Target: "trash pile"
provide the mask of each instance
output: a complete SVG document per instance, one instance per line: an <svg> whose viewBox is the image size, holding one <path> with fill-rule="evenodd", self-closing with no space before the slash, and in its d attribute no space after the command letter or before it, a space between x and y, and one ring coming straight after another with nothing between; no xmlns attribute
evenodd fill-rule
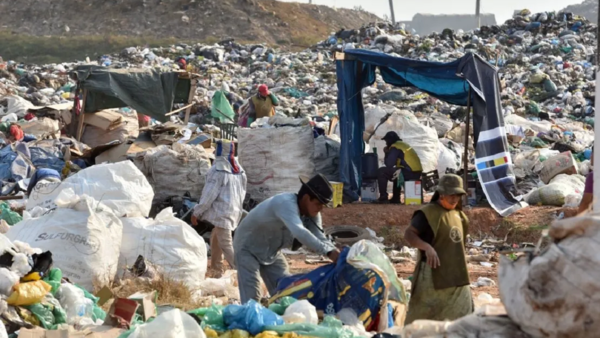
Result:
<svg viewBox="0 0 600 338"><path fill-rule="evenodd" d="M502 103L518 186L515 195L525 195L539 188L543 189L523 198L531 204L562 205L576 202L575 195L581 195L579 188L558 196L556 188L545 187L555 183L541 178L545 160L560 153L571 152L578 168L569 175L587 174L589 151L593 138L595 53L597 37L596 26L584 18L568 13L543 12L537 14L523 9L502 25L484 26L472 32L445 30L424 37L386 22L372 23L358 29L340 30L313 48L298 53L284 52L262 45L242 45L229 38L214 45L184 44L159 48L128 48L119 54L102 56L98 64L113 69L157 69L197 73L190 124L181 124L187 111L182 107L169 117L173 123L161 123L126 107L87 115L81 143L60 137L60 130L75 134L75 126L69 113L73 100L82 99L76 80L68 73L78 66L91 63L89 59L81 62L39 66L25 65L10 61L0 63L0 94L0 116L2 120L19 123L26 135L42 139L54 135L63 145L59 151L50 151L56 168L74 158L84 160L80 167L133 158L157 192L155 205L185 192L195 198L199 195L212 153L209 138L226 137L238 141L242 165L247 162L250 182L263 182L273 165L289 150L303 153L305 164L287 177L277 178L272 185L260 183L248 190L258 200L297 186L291 183L292 174L320 171L334 181L338 180L336 167L339 144L339 132L335 125L337 110L337 89L334 53L351 48L363 48L419 60L450 62L472 51L500 68ZM363 101L370 107L365 115L367 133L376 135L366 142L377 149L377 137L387 128L375 128L383 110L394 116L387 125L388 129L399 127L400 116L410 115L428 137L428 144L415 143L417 139L405 141L415 147L426 167L441 174L462 169L466 110L443 102L413 88L393 88L378 74L373 85L362 90ZM315 135L313 152L289 147L271 154L254 144L246 145L252 134L274 140L275 135L259 135L267 132L242 129L232 133L225 127L238 119L235 113L263 82L279 100L274 121L255 121L250 127L290 125L290 119L299 118L307 120ZM195 191L183 191L167 180L169 168L182 168L182 162L190 165L173 176ZM267 162L249 160L248 155L262 152L259 158L276 158ZM0 164L11 165L15 154L0 157ZM276 140L277 144L298 138L292 133ZM194 151L176 148L178 143L196 146ZM4 181L29 177L5 174ZM72 157L64 161L65 145L69 146ZM473 164L474 150L469 143L469 162ZM163 167L156 158L171 158ZM28 127L34 120L38 127Z"/></svg>

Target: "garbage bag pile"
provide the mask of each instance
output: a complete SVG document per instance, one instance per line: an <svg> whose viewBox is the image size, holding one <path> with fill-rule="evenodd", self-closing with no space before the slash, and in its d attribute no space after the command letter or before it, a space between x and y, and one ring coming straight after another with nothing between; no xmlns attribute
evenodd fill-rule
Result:
<svg viewBox="0 0 600 338"><path fill-rule="evenodd" d="M77 327L106 325L106 313L97 306L98 299L90 294L129 278L147 276L147 268L153 267L155 276L181 282L194 293L200 294L207 266L207 249L204 240L186 223L174 217L172 209L168 208L159 213L155 219L148 218L154 193L148 181L131 161L112 164L99 164L83 170L63 181L38 181L30 196L22 220L6 211L6 206L1 204L3 222L13 222L4 236L0 234L0 316L9 333L34 326L50 329L66 329L69 325ZM145 264L145 270L139 269L139 256Z"/></svg>

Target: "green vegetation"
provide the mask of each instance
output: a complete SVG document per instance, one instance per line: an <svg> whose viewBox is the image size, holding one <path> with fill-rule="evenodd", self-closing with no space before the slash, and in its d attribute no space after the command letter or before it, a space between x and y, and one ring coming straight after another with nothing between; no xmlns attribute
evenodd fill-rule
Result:
<svg viewBox="0 0 600 338"><path fill-rule="evenodd" d="M93 60L102 55L106 54L117 53L125 48L133 46L147 46L152 47L169 46L181 41L174 38L132 37L110 35L106 36L95 35L91 36L35 36L19 34L14 34L9 31L0 31L0 55L6 60L13 60L33 64L38 64L64 62L83 60L87 57Z"/></svg>

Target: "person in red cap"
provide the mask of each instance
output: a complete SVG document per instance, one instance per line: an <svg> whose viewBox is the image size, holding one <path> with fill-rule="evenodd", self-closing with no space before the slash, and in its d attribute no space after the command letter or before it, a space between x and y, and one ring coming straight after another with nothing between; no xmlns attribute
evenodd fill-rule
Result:
<svg viewBox="0 0 600 338"><path fill-rule="evenodd" d="M279 101L277 97L269 91L268 86L264 84L258 85L258 93L249 99L247 104L241 109L243 117L240 118L241 126L246 127L250 126L251 123L257 119L264 117L269 117L275 115L275 107L279 105Z"/></svg>

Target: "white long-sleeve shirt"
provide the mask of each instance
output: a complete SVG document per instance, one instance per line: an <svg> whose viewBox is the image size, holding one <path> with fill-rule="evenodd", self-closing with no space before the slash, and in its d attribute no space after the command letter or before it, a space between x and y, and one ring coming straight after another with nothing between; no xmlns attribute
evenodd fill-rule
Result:
<svg viewBox="0 0 600 338"><path fill-rule="evenodd" d="M199 203L195 207L193 211L194 216L200 220L208 222L217 227L230 230L235 230L242 215L247 181L246 175L240 167L240 174L235 174L224 171L218 170L216 165L208 169L207 178Z"/></svg>

